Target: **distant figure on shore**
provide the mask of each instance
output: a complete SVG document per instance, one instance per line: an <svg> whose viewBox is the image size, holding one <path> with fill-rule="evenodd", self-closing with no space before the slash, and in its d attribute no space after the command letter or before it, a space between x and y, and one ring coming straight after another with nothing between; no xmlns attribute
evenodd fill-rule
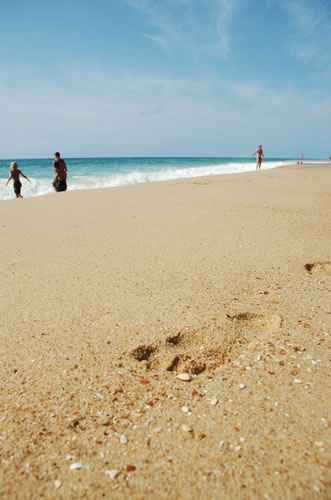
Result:
<svg viewBox="0 0 331 500"><path fill-rule="evenodd" d="M297 163L299 166L299 164L303 165L303 162L304 156L302 152L300 162L298 159Z"/></svg>
<svg viewBox="0 0 331 500"><path fill-rule="evenodd" d="M55 155L55 159L53 162L55 177L53 181L53 186L55 191L58 192L66 191L67 189L67 167L65 161L60 157L60 153L56 151Z"/></svg>
<svg viewBox="0 0 331 500"><path fill-rule="evenodd" d="M254 152L251 156L257 155L256 160L257 158L256 170L260 169L261 167L262 160L262 156L264 156L263 152L262 145L259 145L258 149Z"/></svg>
<svg viewBox="0 0 331 500"><path fill-rule="evenodd" d="M18 169L18 165L16 162L12 162L10 165L9 177L6 183L6 187L10 181L13 180L13 185L16 198L24 198L21 194L21 189L22 185L19 178L20 176L21 175L32 184L29 178L24 175L22 171Z"/></svg>

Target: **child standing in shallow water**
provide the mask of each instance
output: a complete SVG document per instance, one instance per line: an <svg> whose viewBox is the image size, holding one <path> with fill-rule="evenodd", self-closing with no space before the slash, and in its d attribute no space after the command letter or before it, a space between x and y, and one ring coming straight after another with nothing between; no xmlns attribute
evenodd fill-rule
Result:
<svg viewBox="0 0 331 500"><path fill-rule="evenodd" d="M16 162L12 162L10 165L11 170L9 172L9 177L6 183L6 187L10 181L13 180L14 186L14 191L16 195L16 198L24 198L21 194L21 187L22 185L20 181L19 176L21 175L31 183L31 181L24 175L22 171L18 169L18 166Z"/></svg>

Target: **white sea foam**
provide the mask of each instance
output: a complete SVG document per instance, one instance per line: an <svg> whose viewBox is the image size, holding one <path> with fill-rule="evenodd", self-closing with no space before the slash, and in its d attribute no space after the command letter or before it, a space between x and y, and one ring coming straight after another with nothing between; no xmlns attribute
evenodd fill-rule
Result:
<svg viewBox="0 0 331 500"><path fill-rule="evenodd" d="M44 195L49 193L54 192L53 188L51 184L50 179L38 179L30 178L32 185L24 179L21 180L22 184L22 193L23 197L31 197ZM4 186L6 179L1 179L0 184L0 200L6 200L10 199L15 198L15 194L13 190L13 183L11 182L6 186Z"/></svg>
<svg viewBox="0 0 331 500"><path fill-rule="evenodd" d="M164 181L180 179L223 174L240 173L255 170L255 163L251 162L233 163L187 168L167 168L154 171L142 170L133 170L126 173L119 173L106 176L74 176L68 179L68 190L74 190L95 189L124 186L132 184ZM22 195L25 197L31 197L49 194L54 192L51 183L52 179L48 178L30 178L32 185L22 178ZM14 198L12 182L6 188L5 183L5 179L0 179L0 200L5 200ZM289 161L265 161L262 167L264 170L278 167L285 164L294 163Z"/></svg>

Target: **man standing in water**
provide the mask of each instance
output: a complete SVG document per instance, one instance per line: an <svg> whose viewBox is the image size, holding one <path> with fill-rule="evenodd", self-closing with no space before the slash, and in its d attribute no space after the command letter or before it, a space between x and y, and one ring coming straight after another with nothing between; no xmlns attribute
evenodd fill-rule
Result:
<svg viewBox="0 0 331 500"><path fill-rule="evenodd" d="M254 152L251 156L257 155L257 159L256 170L260 169L261 167L262 160L262 156L264 156L262 146L263 145L259 145L258 149Z"/></svg>
<svg viewBox="0 0 331 500"><path fill-rule="evenodd" d="M67 189L67 167L65 161L60 157L60 153L56 151L55 155L55 159L53 163L55 176L53 183L54 190L57 192L66 191Z"/></svg>

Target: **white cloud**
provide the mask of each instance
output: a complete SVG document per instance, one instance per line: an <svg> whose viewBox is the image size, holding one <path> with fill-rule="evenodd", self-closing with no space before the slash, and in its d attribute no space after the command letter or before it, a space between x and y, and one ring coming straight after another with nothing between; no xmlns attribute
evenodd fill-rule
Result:
<svg viewBox="0 0 331 500"><path fill-rule="evenodd" d="M234 2L234 0L218 0L218 11L216 14L216 24L219 41L218 45L221 50L222 54L228 54L230 47L230 43L229 28L236 5L237 2Z"/></svg>
<svg viewBox="0 0 331 500"><path fill-rule="evenodd" d="M155 42L159 45L164 49L165 49L168 47L169 43L166 37L159 36L148 34L146 34L142 35L146 38L151 40Z"/></svg>
<svg viewBox="0 0 331 500"><path fill-rule="evenodd" d="M331 9L327 2L326 3L319 1L314 2L307 0L290 0L283 4L289 16L292 32L289 37L289 47L294 56L300 60L306 62L315 62L319 64L331 60Z"/></svg>
<svg viewBox="0 0 331 500"><path fill-rule="evenodd" d="M190 49L195 51L208 50L217 51L219 55L224 56L228 54L230 47L230 34L229 30L233 13L238 5L239 0L167 0L161 3L157 3L151 0L125 0L129 5L142 13L157 32L143 35L159 44L162 48L169 47L180 48L186 50Z"/></svg>
<svg viewBox="0 0 331 500"><path fill-rule="evenodd" d="M24 157L46 156L58 148L67 156L120 155L241 155L250 154L257 143L263 143L268 155L282 152L282 156L289 156L306 146L305 153L309 155L308 144L314 149L318 137L319 150L327 155L329 114L331 100L321 93L298 91L293 89L281 90L265 87L260 81L228 82L220 79L212 81L203 78L193 82L189 79L175 79L143 74L110 75L97 69L90 68L89 74L83 69L65 75L68 87L64 89L40 84L38 89L30 88L13 89L6 87L0 88L0 110L2 118L0 125L1 144L0 157L8 157L17 153Z"/></svg>

